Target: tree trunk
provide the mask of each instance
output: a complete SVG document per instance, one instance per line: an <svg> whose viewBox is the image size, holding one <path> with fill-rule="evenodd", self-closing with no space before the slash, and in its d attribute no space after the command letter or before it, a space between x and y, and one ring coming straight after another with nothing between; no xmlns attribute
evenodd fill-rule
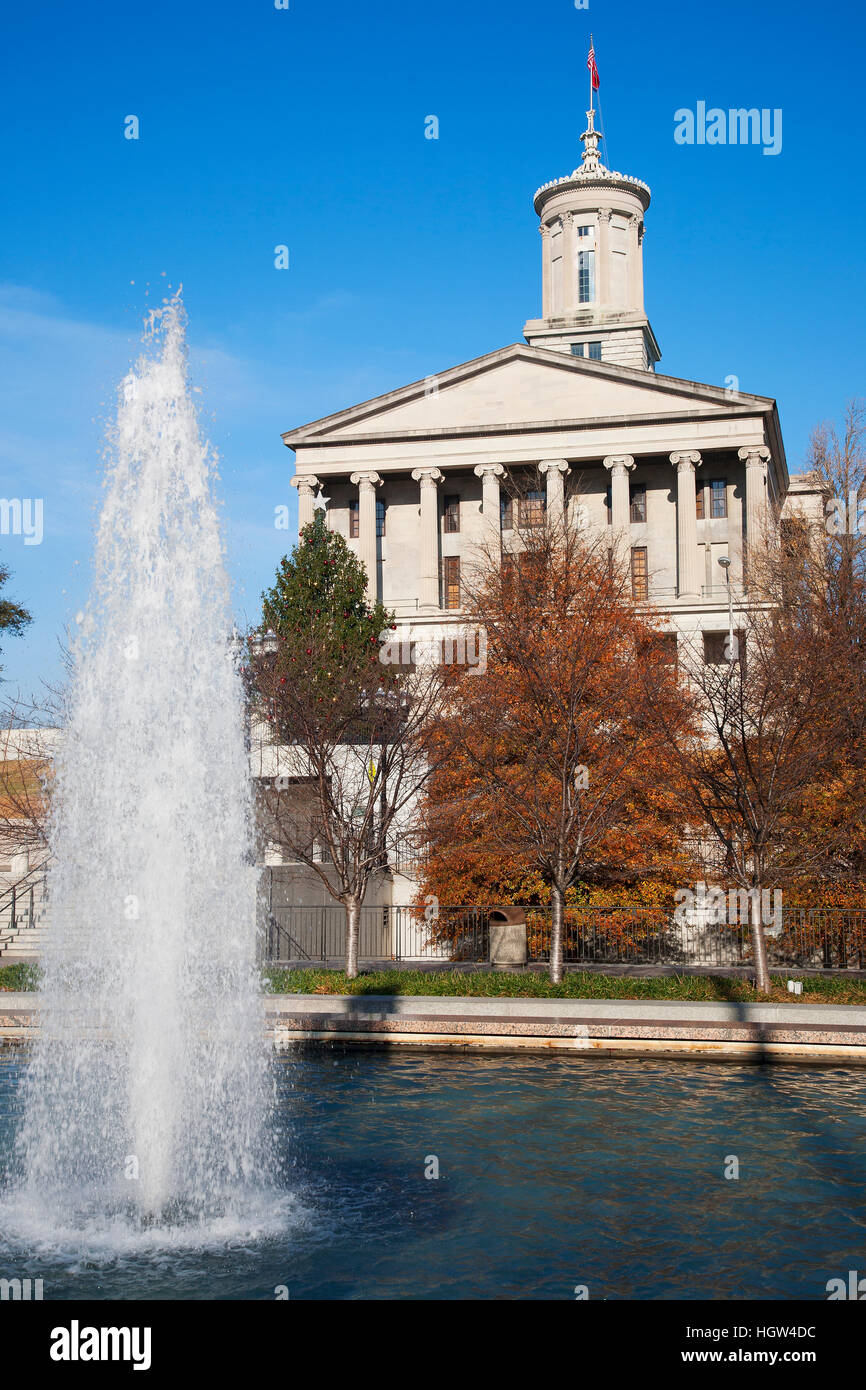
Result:
<svg viewBox="0 0 866 1390"><path fill-rule="evenodd" d="M358 974L358 961L360 910L360 901L356 898L351 898L346 901L347 925L347 937L346 972L347 978L352 979L356 978Z"/></svg>
<svg viewBox="0 0 866 1390"><path fill-rule="evenodd" d="M771 985L767 961L766 945L761 910L761 892L759 887L751 891L749 900L750 934L752 943L755 969L755 986L759 993L770 994Z"/></svg>
<svg viewBox="0 0 866 1390"><path fill-rule="evenodd" d="M551 895L551 922L549 976L550 981L555 984L561 982L563 975L563 932L564 896L560 889L554 886Z"/></svg>

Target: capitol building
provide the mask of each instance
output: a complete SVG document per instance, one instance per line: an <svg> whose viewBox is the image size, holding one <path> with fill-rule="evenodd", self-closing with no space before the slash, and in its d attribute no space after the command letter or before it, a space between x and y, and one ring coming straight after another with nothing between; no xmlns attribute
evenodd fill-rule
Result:
<svg viewBox="0 0 866 1390"><path fill-rule="evenodd" d="M820 519L823 503L812 479L789 476L777 407L773 398L663 375L656 369L662 355L645 308L643 252L651 189L641 179L607 169L600 159L593 112L588 112L580 167L540 187L534 197L541 247L541 315L525 322L522 340L285 433L284 444L295 452L300 528L312 520L314 505L327 505L328 525L344 536L366 566L371 595L379 598L414 635L433 637L461 621L461 585L478 544L493 537L505 552L517 544L516 530L547 510L624 548L634 599L652 605L673 635L702 639L708 652L728 629L728 582L735 604L744 602L744 561L748 546L794 510Z"/></svg>

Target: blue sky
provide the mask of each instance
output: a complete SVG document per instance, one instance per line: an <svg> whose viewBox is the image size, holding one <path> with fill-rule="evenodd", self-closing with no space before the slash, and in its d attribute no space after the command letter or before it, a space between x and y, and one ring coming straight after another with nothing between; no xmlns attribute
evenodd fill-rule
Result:
<svg viewBox="0 0 866 1390"><path fill-rule="evenodd" d="M572 0L440 0L433 6L394 0L294 0L282 11L269 0L149 0L146 5L47 2L7 8L2 34L7 73L1 93L3 236L0 251L0 496L44 499L44 542L0 535L0 557L14 572L8 591L36 617L24 638L7 640L1 659L8 689L31 690L58 672L57 640L86 597L92 528L100 493L102 435L118 381L136 355L142 317L171 287L183 282L203 426L219 452L228 553L239 619L253 619L287 541L273 524L275 506L296 504L283 430L518 340L525 320L540 313L540 240L531 201L535 188L578 164L587 93L585 58L593 29L610 163L652 186L645 250L646 299L666 373L719 384L736 374L743 389L778 398L791 472L801 468L811 428L864 390L863 12L861 5L731 1L714 6L598 0L579 10ZM701 101L720 107L782 108L782 153L765 157L759 147L677 145L673 112ZM277 244L289 245L290 270L273 268ZM440 139L424 139L425 116L439 117ZM124 139L124 117L140 120L140 140Z"/></svg>

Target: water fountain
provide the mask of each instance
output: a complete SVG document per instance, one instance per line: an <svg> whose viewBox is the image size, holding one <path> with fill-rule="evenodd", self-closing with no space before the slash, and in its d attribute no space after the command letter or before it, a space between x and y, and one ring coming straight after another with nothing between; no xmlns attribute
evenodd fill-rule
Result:
<svg viewBox="0 0 866 1390"><path fill-rule="evenodd" d="M199 1240L203 1228L227 1231L255 1226L257 1203L270 1181L265 1139L270 1083L255 951L255 896L249 768L245 750L242 688L232 642L228 586L212 490L213 455L201 438L187 380L183 308L177 297L149 317L144 355L121 384L116 422L110 432L105 494L96 540L94 585L88 609L79 616L68 714L53 787L52 919L44 960L41 1036L27 1075L18 1148L26 1176L5 1212L13 1227L69 1232L172 1230Z"/></svg>

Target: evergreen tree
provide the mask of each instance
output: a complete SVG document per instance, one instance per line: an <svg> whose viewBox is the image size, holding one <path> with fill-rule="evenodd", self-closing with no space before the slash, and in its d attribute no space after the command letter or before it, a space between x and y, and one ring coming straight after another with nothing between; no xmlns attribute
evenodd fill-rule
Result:
<svg viewBox="0 0 866 1390"><path fill-rule="evenodd" d="M0 594L0 633L10 632L14 635L20 635L25 627L32 621L31 614L25 609ZM10 570L0 563L0 591L10 578Z"/></svg>
<svg viewBox="0 0 866 1390"><path fill-rule="evenodd" d="M366 596L366 569L349 548L343 537L326 529L324 512L318 510L312 523L303 528L293 554L281 560L274 585L263 593L263 628L272 630L278 640L276 664L281 682L290 682L306 703L323 705L322 716L330 723L341 720L350 711L358 711L368 692L387 686L393 678L390 669L379 664L379 633L392 626L393 618L379 601L371 605Z"/></svg>

